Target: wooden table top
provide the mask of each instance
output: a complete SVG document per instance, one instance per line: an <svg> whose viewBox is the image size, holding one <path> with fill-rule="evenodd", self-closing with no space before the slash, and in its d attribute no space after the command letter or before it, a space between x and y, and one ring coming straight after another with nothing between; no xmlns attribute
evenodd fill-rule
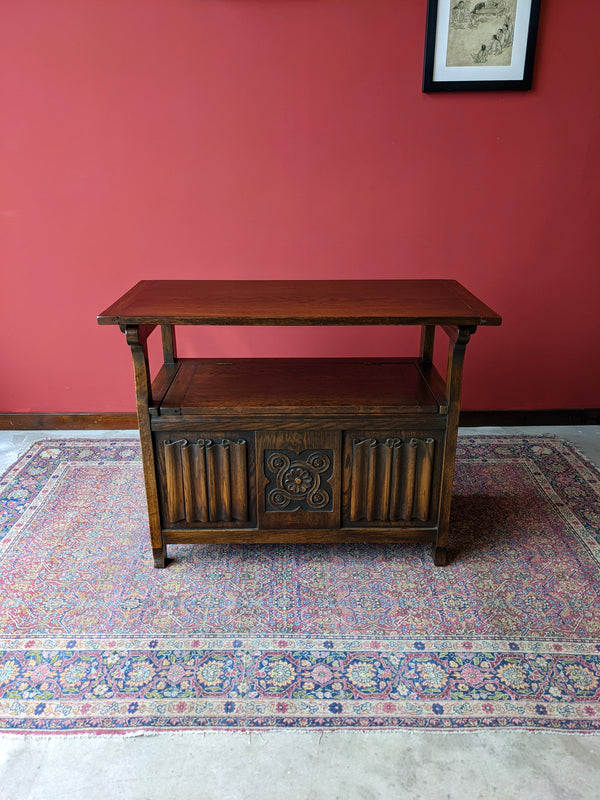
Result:
<svg viewBox="0 0 600 800"><path fill-rule="evenodd" d="M298 281L260 280L142 280L97 317L99 324L139 325L143 324L210 325L459 325L467 326L501 325L501 317L456 281L439 279L403 280L317 280Z"/></svg>

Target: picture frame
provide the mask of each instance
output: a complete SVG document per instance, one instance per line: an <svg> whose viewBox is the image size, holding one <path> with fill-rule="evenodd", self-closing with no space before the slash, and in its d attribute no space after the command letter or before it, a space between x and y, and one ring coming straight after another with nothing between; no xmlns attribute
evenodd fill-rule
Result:
<svg viewBox="0 0 600 800"><path fill-rule="evenodd" d="M428 0L423 85L423 92L487 90L528 90L532 87L533 68L541 0Z"/></svg>

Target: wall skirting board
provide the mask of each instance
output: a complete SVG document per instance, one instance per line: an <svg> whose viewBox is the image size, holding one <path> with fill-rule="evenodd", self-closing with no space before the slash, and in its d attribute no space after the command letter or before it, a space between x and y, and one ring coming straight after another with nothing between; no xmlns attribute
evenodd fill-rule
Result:
<svg viewBox="0 0 600 800"><path fill-rule="evenodd" d="M103 429L112 430L137 428L137 419L134 413L71 413L67 414L51 413L0 413L0 430L68 430ZM460 425L465 427L510 426L540 426L600 424L600 408L594 409L503 410L462 410L460 416Z"/></svg>
<svg viewBox="0 0 600 800"><path fill-rule="evenodd" d="M137 418L135 413L67 413L63 414L55 413L0 413L0 430L47 430L108 429L112 430L119 429L130 429L137 428Z"/></svg>
<svg viewBox="0 0 600 800"><path fill-rule="evenodd" d="M600 408L594 409L556 409L534 410L465 410L460 413L460 425L464 427L513 426L547 426L570 425L600 425Z"/></svg>

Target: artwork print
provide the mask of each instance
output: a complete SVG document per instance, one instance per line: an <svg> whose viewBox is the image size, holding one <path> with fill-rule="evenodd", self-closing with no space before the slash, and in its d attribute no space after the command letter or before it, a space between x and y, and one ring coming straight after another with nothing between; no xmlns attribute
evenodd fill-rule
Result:
<svg viewBox="0 0 600 800"><path fill-rule="evenodd" d="M489 66L511 66L512 50L516 13L517 0L455 0L450 3L446 67Z"/></svg>
<svg viewBox="0 0 600 800"><path fill-rule="evenodd" d="M424 92L440 91L511 89L531 90L541 0L428 0L423 87Z"/></svg>

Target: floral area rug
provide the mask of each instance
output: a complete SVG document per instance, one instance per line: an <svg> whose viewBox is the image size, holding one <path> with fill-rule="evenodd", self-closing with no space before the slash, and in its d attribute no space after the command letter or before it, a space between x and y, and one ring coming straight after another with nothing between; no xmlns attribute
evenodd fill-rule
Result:
<svg viewBox="0 0 600 800"><path fill-rule="evenodd" d="M37 443L0 479L0 730L20 732L121 732L154 730L295 728L434 729L520 728L577 731L600 731L600 473L570 446L555 438L477 437L459 439L452 524L453 561L447 568L435 568L427 545L169 546L172 561L166 570L152 569L139 449L131 440L56 440Z"/></svg>

